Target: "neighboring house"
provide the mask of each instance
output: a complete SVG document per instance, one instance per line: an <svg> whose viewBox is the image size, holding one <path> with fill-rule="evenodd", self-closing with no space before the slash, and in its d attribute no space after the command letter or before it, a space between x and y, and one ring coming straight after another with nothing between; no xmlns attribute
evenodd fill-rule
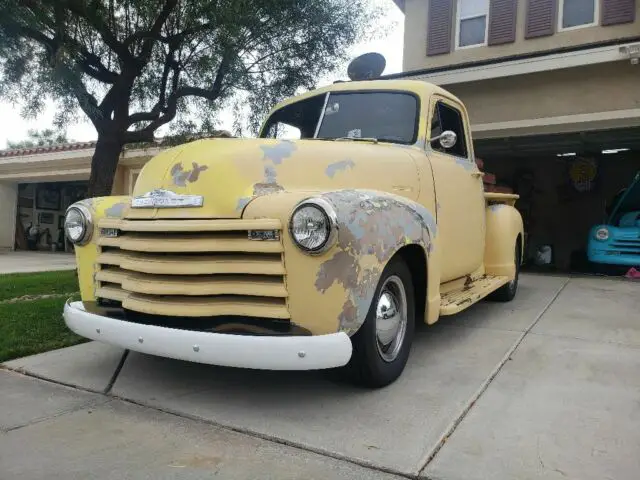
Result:
<svg viewBox="0 0 640 480"><path fill-rule="evenodd" d="M393 0L406 14L402 73L386 77L422 79L442 86L459 97L468 109L474 135L476 154L484 160L486 170L496 174L498 182L516 190L524 198L518 203L527 223L532 256L541 245L553 245L556 266L565 270L580 263L589 227L603 218L605 201L626 185L640 168L640 0Z"/></svg>
<svg viewBox="0 0 640 480"><path fill-rule="evenodd" d="M0 151L0 243L0 251L14 249L15 245L24 248L26 231L30 225L37 225L43 234L39 247L44 248L49 233L49 243L57 243L60 235L65 209L71 202L86 197L91 161L95 148L95 142L80 142L78 143ZM147 148L124 149L112 188L112 194L129 194L141 168L151 157L160 151L159 147L151 146Z"/></svg>
<svg viewBox="0 0 640 480"><path fill-rule="evenodd" d="M9 150L0 150L0 227L0 251L26 247L25 233L30 225L39 226L41 234L39 248L51 249L51 244L58 244L64 248L64 242L61 236L62 226L66 207L78 199L86 198L91 161L96 146L95 142L80 142L70 144L46 146ZM158 140L155 144L139 145L129 145L123 150L116 173L112 190L112 195L130 194L140 171L146 162L163 149L186 139L168 137ZM228 137L232 135L225 131L216 131L211 134L196 136L192 138L221 137Z"/></svg>

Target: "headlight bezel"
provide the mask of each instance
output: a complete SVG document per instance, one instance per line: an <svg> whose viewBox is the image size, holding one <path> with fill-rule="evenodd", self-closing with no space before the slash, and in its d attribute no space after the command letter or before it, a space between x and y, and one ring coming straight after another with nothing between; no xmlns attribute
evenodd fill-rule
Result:
<svg viewBox="0 0 640 480"><path fill-rule="evenodd" d="M338 232L338 218L335 209L331 203L321 198L308 198L296 204L290 215L288 225L289 234L294 244L298 248L303 252L310 255L320 255L328 251L336 243ZM315 208L323 215L328 226L328 230L327 237L323 243L318 247L314 249L309 249L298 242L293 231L293 227L295 215L302 209L308 207Z"/></svg>
<svg viewBox="0 0 640 480"><path fill-rule="evenodd" d="M608 228L603 226L598 228L594 231L594 238L598 241L603 242L607 242L605 241L609 240L611 234L609 229ZM603 233L602 237L599 233Z"/></svg>
<svg viewBox="0 0 640 480"><path fill-rule="evenodd" d="M65 237L73 244L79 246L84 246L92 239L94 227L92 216L90 210L85 206L81 204L74 204L66 208L64 226ZM83 219L83 224L84 230L80 238L77 240L72 239L68 233L67 222L68 215L73 210L78 211Z"/></svg>

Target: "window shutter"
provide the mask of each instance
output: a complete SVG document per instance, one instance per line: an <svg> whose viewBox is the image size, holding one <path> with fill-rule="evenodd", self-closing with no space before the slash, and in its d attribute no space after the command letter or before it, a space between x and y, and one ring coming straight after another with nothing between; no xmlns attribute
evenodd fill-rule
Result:
<svg viewBox="0 0 640 480"><path fill-rule="evenodd" d="M517 0L490 0L488 41L488 45L496 45L515 42L516 33Z"/></svg>
<svg viewBox="0 0 640 480"><path fill-rule="evenodd" d="M449 53L451 49L453 14L453 0L429 0L428 10L427 55L430 56Z"/></svg>
<svg viewBox="0 0 640 480"><path fill-rule="evenodd" d="M557 0L528 0L527 4L525 38L533 38L552 35L555 31L555 26L557 18Z"/></svg>
<svg viewBox="0 0 640 480"><path fill-rule="evenodd" d="M631 23L635 21L636 4L636 0L602 0L601 25L605 26L618 24Z"/></svg>

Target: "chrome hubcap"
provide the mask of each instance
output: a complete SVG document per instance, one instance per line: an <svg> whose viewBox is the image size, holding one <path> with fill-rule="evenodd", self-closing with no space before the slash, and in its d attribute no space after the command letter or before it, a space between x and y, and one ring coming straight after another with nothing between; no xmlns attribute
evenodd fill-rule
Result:
<svg viewBox="0 0 640 480"><path fill-rule="evenodd" d="M396 276L391 276L384 282L377 300L376 309L376 329L377 349L382 359L387 362L391 362L396 359L401 349L406 332L407 322L407 308L406 293L401 279Z"/></svg>

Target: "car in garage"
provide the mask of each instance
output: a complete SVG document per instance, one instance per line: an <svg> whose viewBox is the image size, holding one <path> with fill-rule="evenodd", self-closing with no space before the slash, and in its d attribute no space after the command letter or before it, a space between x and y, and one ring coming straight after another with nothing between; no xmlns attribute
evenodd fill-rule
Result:
<svg viewBox="0 0 640 480"><path fill-rule="evenodd" d="M593 227L590 232L588 242L588 257L590 261L597 264L630 267L640 267L640 171L629 186L617 194L612 203L610 211L605 222Z"/></svg>

